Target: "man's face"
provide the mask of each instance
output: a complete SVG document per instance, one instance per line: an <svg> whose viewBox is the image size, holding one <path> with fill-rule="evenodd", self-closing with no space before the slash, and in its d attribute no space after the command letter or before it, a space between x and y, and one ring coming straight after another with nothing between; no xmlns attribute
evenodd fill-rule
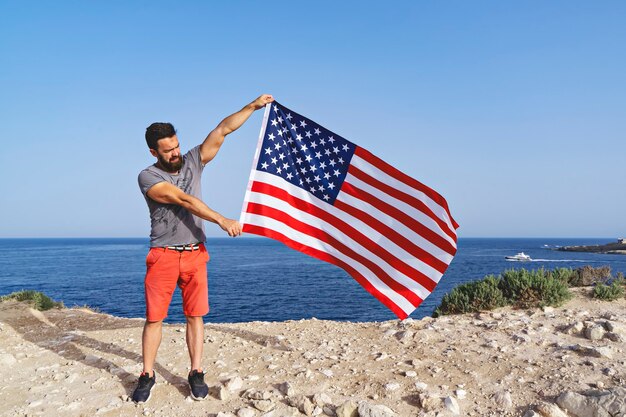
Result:
<svg viewBox="0 0 626 417"><path fill-rule="evenodd" d="M150 150L151 154L157 158L159 164L165 171L173 173L173 172L177 172L181 169L183 161L180 152L179 143L176 135L170 137L159 139L157 143L158 145L158 150Z"/></svg>

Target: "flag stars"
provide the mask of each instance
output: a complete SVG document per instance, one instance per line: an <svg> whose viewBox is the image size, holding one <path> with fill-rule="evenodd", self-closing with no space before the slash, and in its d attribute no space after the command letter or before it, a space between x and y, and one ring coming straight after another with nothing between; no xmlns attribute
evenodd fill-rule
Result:
<svg viewBox="0 0 626 417"><path fill-rule="evenodd" d="M333 151L336 155L337 154L339 153L339 148L337 147L333 147Z"/></svg>
<svg viewBox="0 0 626 417"><path fill-rule="evenodd" d="M291 131L292 129L295 133L297 130L298 126L296 124L292 124L291 127Z"/></svg>
<svg viewBox="0 0 626 417"><path fill-rule="evenodd" d="M296 136L296 140L301 141L302 141L302 135L298 134Z"/></svg>
<svg viewBox="0 0 626 417"><path fill-rule="evenodd" d="M307 122L306 124L305 120L301 120L300 122L300 126L304 128L307 126Z"/></svg>
<svg viewBox="0 0 626 417"><path fill-rule="evenodd" d="M329 183L328 188L332 190L334 190L335 186L334 183L330 182L332 183Z"/></svg>
<svg viewBox="0 0 626 417"><path fill-rule="evenodd" d="M302 159L299 157L296 158L296 163L300 165L303 163Z"/></svg>
<svg viewBox="0 0 626 417"><path fill-rule="evenodd" d="M315 128L314 131L314 132L316 135L320 135L321 133L320 129L319 128Z"/></svg>
<svg viewBox="0 0 626 417"><path fill-rule="evenodd" d="M316 149L317 145L318 146L316 142L314 141L313 141L310 146L312 147L310 148Z"/></svg>
<svg viewBox="0 0 626 417"><path fill-rule="evenodd" d="M269 147L268 147L264 149L266 155L271 155L272 151L273 150Z"/></svg>
<svg viewBox="0 0 626 417"><path fill-rule="evenodd" d="M279 150L281 146L279 143L276 143L274 146L275 150Z"/></svg>
<svg viewBox="0 0 626 417"><path fill-rule="evenodd" d="M329 166L330 164L333 168L336 164L335 160L331 159L329 162Z"/></svg>
<svg viewBox="0 0 626 417"><path fill-rule="evenodd" d="M293 174L292 176L291 172L288 172L286 176L286 177L288 180L292 180L293 178Z"/></svg>
<svg viewBox="0 0 626 417"><path fill-rule="evenodd" d="M344 164L345 161L344 161L342 157L338 157L340 158L338 160L340 164Z"/></svg>
<svg viewBox="0 0 626 417"><path fill-rule="evenodd" d="M323 198L326 202L327 201L331 198L326 194L326 196L325 194Z"/></svg>
<svg viewBox="0 0 626 417"><path fill-rule="evenodd" d="M283 169L287 170L289 168L289 164L287 163L283 163Z"/></svg>
<svg viewBox="0 0 626 417"><path fill-rule="evenodd" d="M347 151L345 152L349 151L349 146L346 144L345 143L342 147L343 151Z"/></svg>
<svg viewBox="0 0 626 417"><path fill-rule="evenodd" d="M322 158L321 151L320 153L319 151L315 153L315 157L318 159L321 159Z"/></svg>
<svg viewBox="0 0 626 417"><path fill-rule="evenodd" d="M278 157L281 161L285 158L285 154L284 153L280 153Z"/></svg>
<svg viewBox="0 0 626 417"><path fill-rule="evenodd" d="M292 113L288 113L286 117L290 122L293 117L291 114Z"/></svg>
<svg viewBox="0 0 626 417"><path fill-rule="evenodd" d="M275 139L275 135L272 133L271 132L268 136L268 139L273 141Z"/></svg>
<svg viewBox="0 0 626 417"><path fill-rule="evenodd" d="M272 157L274 158L271 158L271 163L275 165L278 163L276 162L278 162L276 157Z"/></svg>
<svg viewBox="0 0 626 417"><path fill-rule="evenodd" d="M312 158L311 156L307 154L305 158L305 159L307 162L311 162Z"/></svg>
<svg viewBox="0 0 626 417"><path fill-rule="evenodd" d="M317 182L321 181L321 179L319 175L316 175L314 178L315 181Z"/></svg>
<svg viewBox="0 0 626 417"><path fill-rule="evenodd" d="M323 145L327 144L326 143L326 142L322 137L320 140L320 144Z"/></svg>
<svg viewBox="0 0 626 417"><path fill-rule="evenodd" d="M283 122L283 121L282 117L279 116L277 117L278 123L282 124Z"/></svg>
<svg viewBox="0 0 626 417"><path fill-rule="evenodd" d="M334 170L333 175L336 175L334 176L339 177L341 174L339 170Z"/></svg>
<svg viewBox="0 0 626 417"><path fill-rule="evenodd" d="M261 165L262 169L267 170L267 168L270 166L265 162L264 161Z"/></svg>
<svg viewBox="0 0 626 417"><path fill-rule="evenodd" d="M333 136L330 136L328 139L328 141L332 144L334 144L335 140Z"/></svg>
<svg viewBox="0 0 626 417"><path fill-rule="evenodd" d="M305 134L305 135L309 140L312 136L313 135L309 132L311 131L307 131Z"/></svg>

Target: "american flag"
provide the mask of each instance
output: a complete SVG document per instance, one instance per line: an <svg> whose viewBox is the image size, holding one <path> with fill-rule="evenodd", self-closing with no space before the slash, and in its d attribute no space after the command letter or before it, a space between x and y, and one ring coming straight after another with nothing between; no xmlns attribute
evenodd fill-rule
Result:
<svg viewBox="0 0 626 417"><path fill-rule="evenodd" d="M435 191L403 173L357 145L277 103L266 105L263 124L240 219L244 232L273 238L292 248L342 268L368 291L401 319L407 318L434 289L456 252L458 224L453 219L444 198Z"/></svg>

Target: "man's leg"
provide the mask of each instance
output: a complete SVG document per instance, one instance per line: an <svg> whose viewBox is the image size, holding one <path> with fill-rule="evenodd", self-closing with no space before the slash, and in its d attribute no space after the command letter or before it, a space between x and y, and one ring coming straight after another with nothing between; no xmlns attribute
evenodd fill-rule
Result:
<svg viewBox="0 0 626 417"><path fill-rule="evenodd" d="M204 337L204 333L203 316L187 316L186 337L187 347L188 347L191 365L191 371L195 370L202 371L201 363L202 361Z"/></svg>
<svg viewBox="0 0 626 417"><path fill-rule="evenodd" d="M149 373L150 377L154 375L154 365L156 357L162 338L162 321L151 322L146 320L143 331L142 338L143 371L143 373Z"/></svg>

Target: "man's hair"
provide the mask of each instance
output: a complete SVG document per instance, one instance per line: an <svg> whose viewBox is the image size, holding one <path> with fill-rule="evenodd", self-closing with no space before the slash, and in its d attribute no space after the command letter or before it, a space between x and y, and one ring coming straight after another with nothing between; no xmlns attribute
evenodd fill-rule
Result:
<svg viewBox="0 0 626 417"><path fill-rule="evenodd" d="M146 130L145 137L147 145L151 149L158 150L158 140L174 136L176 133L174 126L170 123L155 122L151 124Z"/></svg>

